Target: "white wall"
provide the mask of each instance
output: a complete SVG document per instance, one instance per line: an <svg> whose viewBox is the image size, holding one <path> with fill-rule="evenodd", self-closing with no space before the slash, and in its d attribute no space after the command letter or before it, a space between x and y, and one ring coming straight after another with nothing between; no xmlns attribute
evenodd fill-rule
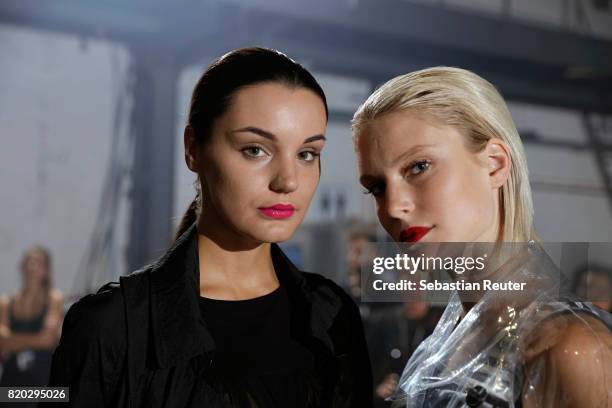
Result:
<svg viewBox="0 0 612 408"><path fill-rule="evenodd" d="M113 110L113 91L118 79L115 74L123 72L127 61L126 52L114 45L101 41L83 41L77 37L56 34L0 24L0 147L0 265L0 292L12 291L21 285L18 264L25 249L32 244L40 244L49 248L53 257L55 285L66 292L71 289L95 221L111 141Z"/></svg>
<svg viewBox="0 0 612 408"><path fill-rule="evenodd" d="M195 197L195 190L193 184L197 176L187 168L184 158L183 130L186 123L190 100L192 91L199 78L207 66L213 59L212 57L210 60L197 65L190 66L183 70L178 79L177 104L178 111L177 115L175 161L175 172L174 216L173 231L177 227L186 209Z"/></svg>
<svg viewBox="0 0 612 408"><path fill-rule="evenodd" d="M526 151L532 184L536 227L542 238L550 242L612 241L612 214L609 199L606 195L603 181L595 160L594 152L590 150L583 151L557 147L549 147L526 143ZM588 139L580 113L570 110L544 107L526 104L510 103L510 109L518 128L522 131L536 132L544 140L581 143L587 143Z"/></svg>

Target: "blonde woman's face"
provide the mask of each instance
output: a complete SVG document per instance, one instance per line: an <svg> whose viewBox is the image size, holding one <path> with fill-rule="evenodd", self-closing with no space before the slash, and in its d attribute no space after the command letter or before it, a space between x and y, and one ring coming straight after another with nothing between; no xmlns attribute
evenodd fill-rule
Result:
<svg viewBox="0 0 612 408"><path fill-rule="evenodd" d="M25 261L23 265L23 272L27 279L38 280L42 280L47 276L48 272L47 261L45 255L41 251L37 250L31 250L27 255Z"/></svg>
<svg viewBox="0 0 612 408"><path fill-rule="evenodd" d="M395 241L417 242L492 242L496 240L499 218L498 188L506 181L509 169L509 156L504 144L498 139L491 139L480 153L468 150L463 137L457 129L407 112L395 112L384 115L370 123L359 135L357 149L361 184L373 195L376 202L378 217L382 225Z"/></svg>

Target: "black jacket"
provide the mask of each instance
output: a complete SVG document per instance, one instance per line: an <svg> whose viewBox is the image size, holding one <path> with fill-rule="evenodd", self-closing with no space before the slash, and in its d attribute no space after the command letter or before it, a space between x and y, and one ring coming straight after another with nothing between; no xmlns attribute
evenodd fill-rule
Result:
<svg viewBox="0 0 612 408"><path fill-rule="evenodd" d="M72 407L148 407L209 407L224 406L219 395L204 379L214 368L214 341L199 310L199 265L196 227L194 223L157 262L120 279L120 283L112 282L105 285L95 294L87 295L71 306L65 317L60 343L54 353L49 386L68 386ZM345 407L372 407L372 390L370 364L358 308L345 292L330 280L319 275L300 272L285 256L277 245L272 245L272 257L276 273L286 286L289 294L292 337L310 350L315 356L316 371L324 385L322 406Z"/></svg>

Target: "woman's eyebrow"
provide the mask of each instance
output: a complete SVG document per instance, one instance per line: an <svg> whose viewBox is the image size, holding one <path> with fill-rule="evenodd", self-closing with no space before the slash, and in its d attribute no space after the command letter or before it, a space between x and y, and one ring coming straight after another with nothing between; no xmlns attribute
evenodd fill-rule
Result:
<svg viewBox="0 0 612 408"><path fill-rule="evenodd" d="M277 137L272 133L268 131L255 127L251 126L247 126L249 127L246 127L230 131L230 133L234 133L245 132L253 133L268 139L271 140L276 141Z"/></svg>
<svg viewBox="0 0 612 408"><path fill-rule="evenodd" d="M324 135L320 134L318 135L312 136L307 138L303 141L303 145L304 144L312 142L319 140L323 140L324 142L326 139L326 137Z"/></svg>
<svg viewBox="0 0 612 408"><path fill-rule="evenodd" d="M431 147L435 147L437 145L433 144L419 144L421 145L416 145L401 154L392 161L391 165L395 165L406 158L411 156L415 154L424 149Z"/></svg>
<svg viewBox="0 0 612 408"><path fill-rule="evenodd" d="M361 184L364 186L368 184L368 183L377 179L377 177L372 175L367 174L363 174L359 179L360 184Z"/></svg>
<svg viewBox="0 0 612 408"><path fill-rule="evenodd" d="M230 133L235 133L246 132L255 134L273 141L278 141L277 137L272 133L263 129L251 126L246 127L230 131ZM303 145L304 144L312 142L319 140L326 140L325 136L321 134L315 135L307 138L303 141Z"/></svg>
<svg viewBox="0 0 612 408"><path fill-rule="evenodd" d="M398 163L426 148L438 146L435 144L421 144L413 146L403 153L398 156L392 160L393 161L387 165L389 166L394 166ZM359 179L361 184L364 185L368 182L377 180L381 178L375 175L367 174L363 174Z"/></svg>

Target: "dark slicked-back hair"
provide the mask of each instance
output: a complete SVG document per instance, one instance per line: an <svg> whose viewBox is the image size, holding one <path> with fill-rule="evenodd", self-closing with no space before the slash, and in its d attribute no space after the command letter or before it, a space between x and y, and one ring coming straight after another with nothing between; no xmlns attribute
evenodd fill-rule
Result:
<svg viewBox="0 0 612 408"><path fill-rule="evenodd" d="M215 60L203 74L195 86L191 100L187 125L193 129L196 143L200 145L205 145L210 138L215 121L223 115L228 109L236 92L246 87L264 83L278 83L294 88L304 88L312 91L320 97L325 107L327 117L328 109L325 95L322 89L315 79L305 68L282 53L275 50L256 47L238 49L230 52ZM196 188L196 197L189 206L182 218L176 233L175 239L184 233L197 219L201 204L201 194L198 179L195 184Z"/></svg>

